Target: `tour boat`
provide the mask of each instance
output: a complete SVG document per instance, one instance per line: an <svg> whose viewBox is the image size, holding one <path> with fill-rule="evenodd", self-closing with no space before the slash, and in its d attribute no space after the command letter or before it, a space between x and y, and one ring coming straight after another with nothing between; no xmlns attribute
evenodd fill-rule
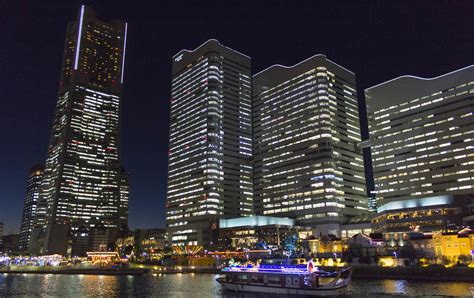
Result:
<svg viewBox="0 0 474 298"><path fill-rule="evenodd" d="M302 266L262 265L241 265L225 267L222 271L224 276L217 279L224 289L236 292L243 292L266 293L290 295L327 296L343 295L347 293L347 288L351 278L352 268L344 268L334 272L327 272L319 270L310 261L307 266L301 267Z"/></svg>

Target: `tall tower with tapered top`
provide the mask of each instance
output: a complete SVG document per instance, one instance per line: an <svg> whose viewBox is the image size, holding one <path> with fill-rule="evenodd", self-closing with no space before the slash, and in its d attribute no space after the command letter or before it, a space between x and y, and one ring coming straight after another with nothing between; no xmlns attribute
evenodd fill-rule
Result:
<svg viewBox="0 0 474 298"><path fill-rule="evenodd" d="M125 51L127 40L127 23L120 21L105 21L98 19L95 12L86 6L81 6L77 19L67 26L66 37L57 103L41 188L36 219L30 247L30 251L37 254L66 253L70 236L81 226L90 227L100 224L112 229L120 227L120 189L121 171L119 150L120 140L120 114L124 73Z"/></svg>

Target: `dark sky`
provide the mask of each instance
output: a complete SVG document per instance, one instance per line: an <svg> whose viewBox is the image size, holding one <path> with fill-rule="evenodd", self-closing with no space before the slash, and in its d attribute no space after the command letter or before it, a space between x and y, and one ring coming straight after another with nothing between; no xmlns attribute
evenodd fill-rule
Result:
<svg viewBox="0 0 474 298"><path fill-rule="evenodd" d="M122 162L131 174L130 227L164 227L164 202L166 187L168 116L170 89L171 57L181 49L193 49L210 38L216 38L225 45L251 56L254 73L274 64L292 65L315 54L322 53L332 60L356 73L359 93L363 95L363 89L404 74L432 77L461 68L474 62L474 1L292 1L179 1L38 1L0 1L0 218L6 225L5 232L18 232L28 170L34 163L44 163L54 112L67 21L76 18L80 5L84 3L95 9L100 17L107 19L122 19L129 23L122 119Z"/></svg>

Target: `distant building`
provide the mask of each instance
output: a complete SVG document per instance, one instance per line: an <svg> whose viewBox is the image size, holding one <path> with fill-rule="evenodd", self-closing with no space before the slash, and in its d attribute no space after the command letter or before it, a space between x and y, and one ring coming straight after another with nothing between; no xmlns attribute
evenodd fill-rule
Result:
<svg viewBox="0 0 474 298"><path fill-rule="evenodd" d="M121 229L127 230L128 228L128 211L130 192L130 174L125 170L123 166L121 167L120 186L120 196L119 213L119 217L120 225Z"/></svg>
<svg viewBox="0 0 474 298"><path fill-rule="evenodd" d="M134 233L135 244L138 248L138 250L141 254L144 259L152 260L159 257L166 245L167 245L165 236L166 234L165 229L157 228L151 229L136 229Z"/></svg>
<svg viewBox="0 0 474 298"><path fill-rule="evenodd" d="M254 166L255 212L262 215L295 218L299 225L308 225L316 228L318 233L340 235L340 225L348 219L368 212L368 208L363 157L360 145L361 139L355 74L321 55L316 55L291 67L278 65L272 66L258 73L253 76L253 116L255 161Z"/></svg>
<svg viewBox="0 0 474 298"><path fill-rule="evenodd" d="M100 223L109 229L119 229L122 222L119 215L121 198L120 187L121 174L119 149L120 143L120 117L124 72L125 51L127 39L127 23L119 21L106 21L98 19L95 12L89 7L81 6L76 20L69 23L66 32L66 38L58 92L58 97L41 188L34 229L29 247L30 252L37 254L66 254L70 237L81 225L90 228Z"/></svg>
<svg viewBox="0 0 474 298"><path fill-rule="evenodd" d="M403 76L366 89L365 92L368 108L373 168L378 211L382 218L377 222L386 221L387 227L418 218L419 227L440 228L451 221L454 212L462 216L464 212L460 208L474 202L474 153L474 117L473 113L474 97L474 65L433 78L423 78L411 76Z"/></svg>
<svg viewBox="0 0 474 298"><path fill-rule="evenodd" d="M31 233L33 229L34 219L35 219L37 207L41 182L43 175L44 170L44 166L40 165L36 165L30 169L29 174L27 180L26 192L24 201L22 218L20 230L20 234L19 243L21 251L26 251L28 247L30 241Z"/></svg>
<svg viewBox="0 0 474 298"><path fill-rule="evenodd" d="M252 137L251 58L221 44L216 40L210 39L194 50L182 50L173 56L170 116L169 157L166 208L166 221L170 245L210 245L220 217L225 218L253 215L252 155Z"/></svg>
<svg viewBox="0 0 474 298"><path fill-rule="evenodd" d="M2 236L2 248L1 250L3 253L14 254L18 253L20 251L19 240L20 237L19 234L8 234L10 235L6 235Z"/></svg>

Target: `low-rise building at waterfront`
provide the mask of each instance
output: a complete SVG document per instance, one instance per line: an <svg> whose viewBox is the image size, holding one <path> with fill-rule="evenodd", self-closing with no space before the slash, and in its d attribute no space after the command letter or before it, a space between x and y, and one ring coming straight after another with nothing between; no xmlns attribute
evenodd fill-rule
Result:
<svg viewBox="0 0 474 298"><path fill-rule="evenodd" d="M347 242L333 235L323 235L319 237L312 236L308 237L302 241L308 243L309 252L316 257L324 257L326 258L341 257L342 253L346 251L348 247Z"/></svg>
<svg viewBox="0 0 474 298"><path fill-rule="evenodd" d="M135 229L134 236L135 244L138 249L139 254L146 259L151 260L160 258L163 251L167 244L166 233L165 229L159 228L153 228L149 229Z"/></svg>
<svg viewBox="0 0 474 298"><path fill-rule="evenodd" d="M239 248L260 249L279 248L283 246L283 241L290 235L297 235L298 239L305 239L313 233L311 227L296 226L296 220L288 218L284 218L264 216L251 216L245 217L229 219L221 219L219 222L219 233L218 246L222 248L231 248L235 249Z"/></svg>
<svg viewBox="0 0 474 298"><path fill-rule="evenodd" d="M444 232L438 232L432 236L434 245L434 249L436 256L443 256L448 258L454 260L462 256L473 257L474 251L474 230L464 229L460 231Z"/></svg>
<svg viewBox="0 0 474 298"><path fill-rule="evenodd" d="M341 225L341 239L348 239L358 234L370 235L373 231L372 219L374 218L374 213L368 213L363 215L350 218L348 221Z"/></svg>
<svg viewBox="0 0 474 298"><path fill-rule="evenodd" d="M372 227L375 232L408 232L412 231L427 232L434 232L442 230L449 227L453 229L463 226L463 218L471 211L465 206L472 200L472 196L460 195L445 195L434 197L416 198L408 200L392 201L378 208L378 213L372 218Z"/></svg>

